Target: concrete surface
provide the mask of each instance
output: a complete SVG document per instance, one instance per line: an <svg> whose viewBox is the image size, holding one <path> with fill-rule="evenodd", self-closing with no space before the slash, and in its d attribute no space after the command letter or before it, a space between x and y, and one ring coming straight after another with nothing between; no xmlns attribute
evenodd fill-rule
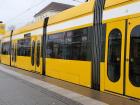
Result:
<svg viewBox="0 0 140 105"><path fill-rule="evenodd" d="M0 66L0 105L107 105L106 103L90 98L71 91L45 82L34 78L29 76L24 75L8 69L9 68L5 68L2 66Z"/></svg>

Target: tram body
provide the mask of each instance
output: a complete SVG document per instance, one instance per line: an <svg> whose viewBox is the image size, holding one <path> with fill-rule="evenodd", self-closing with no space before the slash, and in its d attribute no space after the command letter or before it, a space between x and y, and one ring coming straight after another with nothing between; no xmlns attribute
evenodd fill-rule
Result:
<svg viewBox="0 0 140 105"><path fill-rule="evenodd" d="M0 38L2 38L5 34L5 25L1 20L0 22ZM1 47L2 43L1 45L1 39L0 42L0 54L1 52ZM0 58L0 63L1 61L1 56Z"/></svg>
<svg viewBox="0 0 140 105"><path fill-rule="evenodd" d="M100 65L100 83L99 85L100 91L113 93L123 95L140 99L140 72L139 68L140 66L139 61L140 53L139 49L140 41L140 9L139 11L140 4L140 0L106 0L105 7L103 13L103 20L102 51ZM92 88L93 82L93 78L94 70L92 70L91 54L91 35L94 35L93 31L93 8L94 2L92 0L88 2L76 7L67 10L54 16L49 18L48 23L47 29L46 54L45 64L46 66L45 71L45 75L87 87ZM14 31L12 37L9 32L6 37L2 38L2 46L1 63L9 65L19 68L38 73L43 74L42 67L43 62L42 55L43 21L37 22ZM11 48L9 47L11 43ZM11 51L8 50L11 49Z"/></svg>

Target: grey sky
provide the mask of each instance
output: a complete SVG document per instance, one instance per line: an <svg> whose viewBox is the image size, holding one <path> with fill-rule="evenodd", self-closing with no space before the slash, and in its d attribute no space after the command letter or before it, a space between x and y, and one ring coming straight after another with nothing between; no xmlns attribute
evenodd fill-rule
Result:
<svg viewBox="0 0 140 105"><path fill-rule="evenodd" d="M32 20L33 20L33 15L48 4L49 3L52 1L53 1L69 4L76 5L80 4L79 3L72 0L0 0L0 20L5 22L4 23L8 26L12 25L16 25L14 26L19 27L27 23ZM83 0L78 0L81 1L85 1Z"/></svg>

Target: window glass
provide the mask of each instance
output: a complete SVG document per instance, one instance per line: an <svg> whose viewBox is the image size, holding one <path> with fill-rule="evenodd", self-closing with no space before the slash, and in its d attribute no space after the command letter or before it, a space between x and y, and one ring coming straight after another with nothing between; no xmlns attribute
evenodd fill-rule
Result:
<svg viewBox="0 0 140 105"><path fill-rule="evenodd" d="M31 39L30 38L26 38L25 40L24 38L24 44L25 56L31 56Z"/></svg>
<svg viewBox="0 0 140 105"><path fill-rule="evenodd" d="M14 61L15 50L14 45L15 44L12 44L12 48L11 53L12 57L12 61Z"/></svg>
<svg viewBox="0 0 140 105"><path fill-rule="evenodd" d="M47 49L47 57L61 59L65 58L64 57L63 53L64 51L64 34L66 33L60 33L56 34L48 36Z"/></svg>
<svg viewBox="0 0 140 105"><path fill-rule="evenodd" d="M24 44L24 39L20 39L22 40L18 40L17 47L17 56L24 56L25 55Z"/></svg>
<svg viewBox="0 0 140 105"><path fill-rule="evenodd" d="M31 54L31 39L29 38L25 38L27 39L22 39L18 40L17 47L17 55L20 56L30 56Z"/></svg>
<svg viewBox="0 0 140 105"><path fill-rule="evenodd" d="M40 41L38 41L37 44L37 53L36 57L37 55L36 63L39 68L40 62Z"/></svg>
<svg viewBox="0 0 140 105"><path fill-rule="evenodd" d="M77 60L88 60L90 59L89 55L88 38L88 28L82 28L84 29L80 29L66 32L60 33L55 34L51 35L48 36L47 45L47 57L52 58L60 59Z"/></svg>
<svg viewBox="0 0 140 105"><path fill-rule="evenodd" d="M3 43L2 44L2 54L5 55L9 55L10 53L10 42L5 42Z"/></svg>
<svg viewBox="0 0 140 105"><path fill-rule="evenodd" d="M140 87L140 68L139 70L140 66L140 60L139 62L140 58L140 25L138 26L137 26L133 29L131 33L130 46L130 57L129 72L129 77L132 84L137 87Z"/></svg>
<svg viewBox="0 0 140 105"><path fill-rule="evenodd" d="M35 49L35 41L32 41L32 48L31 59L31 63L33 67L35 62L34 61Z"/></svg>
<svg viewBox="0 0 140 105"><path fill-rule="evenodd" d="M102 41L101 45L102 43L101 48L101 62L105 62L105 52L106 40L106 24L103 24L103 28L102 37Z"/></svg>
<svg viewBox="0 0 140 105"><path fill-rule="evenodd" d="M121 42L122 40L121 35L121 31L118 29L114 29L110 32L109 36L108 49L108 72L107 70L108 78L113 82L117 82L120 78L120 71L121 67L120 69L121 59Z"/></svg>
<svg viewBox="0 0 140 105"><path fill-rule="evenodd" d="M14 54L14 60L16 63L17 57L17 43L15 43L15 47Z"/></svg>

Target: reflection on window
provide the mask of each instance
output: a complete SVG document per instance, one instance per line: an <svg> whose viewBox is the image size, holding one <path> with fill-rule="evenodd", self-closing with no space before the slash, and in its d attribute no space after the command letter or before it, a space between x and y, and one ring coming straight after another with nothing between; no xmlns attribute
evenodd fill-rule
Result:
<svg viewBox="0 0 140 105"><path fill-rule="evenodd" d="M5 55L9 55L10 53L10 42L5 42L3 43L2 44L2 54Z"/></svg>
<svg viewBox="0 0 140 105"><path fill-rule="evenodd" d="M131 33L130 46L130 61L129 74L130 80L134 86L139 87L140 87L140 60L139 62L140 58L140 26L136 26L132 31Z"/></svg>
<svg viewBox="0 0 140 105"><path fill-rule="evenodd" d="M113 82L117 82L120 78L120 70L121 56L121 34L120 30L116 29L115 29L111 31L109 35L108 51L108 73L107 71L108 75L108 78Z"/></svg>
<svg viewBox="0 0 140 105"><path fill-rule="evenodd" d="M15 54L15 51L14 44L12 44L11 54L12 56L12 61L14 61L14 60L15 56L14 58Z"/></svg>
<svg viewBox="0 0 140 105"><path fill-rule="evenodd" d="M38 41L37 44L37 53L36 57L37 55L36 63L39 68L40 62L40 41Z"/></svg>
<svg viewBox="0 0 140 105"><path fill-rule="evenodd" d="M66 32L50 35L48 36L47 45L47 57L52 58L62 59L77 60L90 60L89 50L90 50L88 46L88 28L85 28L81 29L75 30L67 32Z"/></svg>
<svg viewBox="0 0 140 105"><path fill-rule="evenodd" d="M35 41L32 42L32 46L31 57L31 62L32 66L33 66L35 62L34 63L35 58L34 60L35 50Z"/></svg>
<svg viewBox="0 0 140 105"><path fill-rule="evenodd" d="M22 39L18 40L17 47L17 55L20 56L30 56L31 54L31 39L29 38L25 38L27 39Z"/></svg>

